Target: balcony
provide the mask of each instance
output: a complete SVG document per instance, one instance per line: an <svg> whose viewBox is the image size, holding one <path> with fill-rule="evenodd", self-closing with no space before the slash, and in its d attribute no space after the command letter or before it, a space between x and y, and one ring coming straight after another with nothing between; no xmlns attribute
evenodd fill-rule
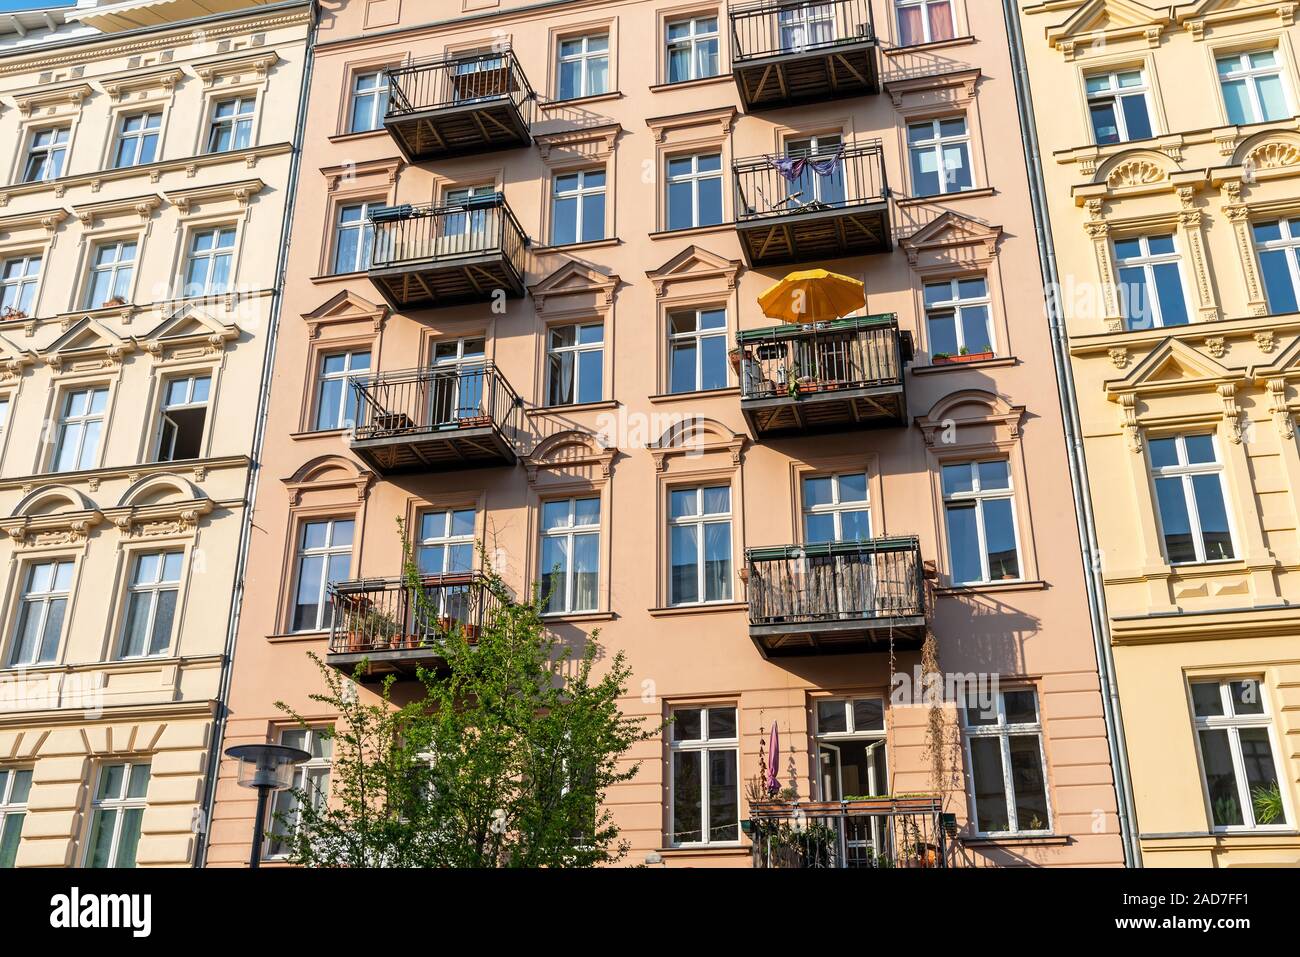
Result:
<svg viewBox="0 0 1300 957"><path fill-rule="evenodd" d="M733 73L745 110L753 111L876 93L880 90L876 39L869 0L761 0L729 7L732 36Z"/></svg>
<svg viewBox="0 0 1300 957"><path fill-rule="evenodd" d="M893 245L889 197L881 143L878 139L828 152L797 151L779 156L759 156L740 159L733 163L735 225L747 263L754 267L820 262L831 259L888 252Z"/></svg>
<svg viewBox="0 0 1300 957"><path fill-rule="evenodd" d="M939 796L921 795L912 797L871 797L822 802L785 803L776 801L751 804L747 830L754 842L754 865L764 868L791 869L842 869L944 868L961 865L954 842L956 828L954 815L943 813Z"/></svg>
<svg viewBox="0 0 1300 957"><path fill-rule="evenodd" d="M512 50L477 53L415 62L386 70L390 97L383 123L408 161L415 162L529 146L531 142L530 128L536 112L536 97Z"/></svg>
<svg viewBox="0 0 1300 957"><path fill-rule="evenodd" d="M417 584L401 578L373 579L335 583L330 589L332 619L326 663L350 675L365 661L363 680L378 680L389 674L412 678L417 668L436 669L444 662L442 643L455 628L462 629L469 640L475 639L501 601L482 575L471 572L421 577Z"/></svg>
<svg viewBox="0 0 1300 957"><path fill-rule="evenodd" d="M905 425L908 421L902 369L912 358L911 334L900 332L894 315L883 315L839 320L814 326L785 325L738 333L741 409L756 438Z"/></svg>
<svg viewBox="0 0 1300 957"><path fill-rule="evenodd" d="M749 549L746 554L746 575L751 637L765 658L880 651L918 649L926 631L923 571L918 540L911 537Z"/></svg>
<svg viewBox="0 0 1300 957"><path fill-rule="evenodd" d="M459 367L417 369L353 378L350 383L356 401L356 420L350 448L378 473L388 475L414 471L438 471L515 464L523 429L523 401L491 363Z"/></svg>
<svg viewBox="0 0 1300 957"><path fill-rule="evenodd" d="M493 301L499 289L510 299L524 296L525 256L529 241L500 193L441 207L400 206L379 208L370 217L373 233L373 250L368 275L393 309L406 310Z"/></svg>

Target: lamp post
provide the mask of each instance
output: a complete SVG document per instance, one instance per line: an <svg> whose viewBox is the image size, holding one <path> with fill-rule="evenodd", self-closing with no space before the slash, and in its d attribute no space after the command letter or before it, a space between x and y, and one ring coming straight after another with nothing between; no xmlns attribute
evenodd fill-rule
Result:
<svg viewBox="0 0 1300 957"><path fill-rule="evenodd" d="M253 839L249 862L250 869L260 867L267 802L271 792L287 790L292 786L296 767L311 758L310 753L301 749L270 743L234 746L226 749L225 756L239 760L239 786L257 789L257 806Z"/></svg>

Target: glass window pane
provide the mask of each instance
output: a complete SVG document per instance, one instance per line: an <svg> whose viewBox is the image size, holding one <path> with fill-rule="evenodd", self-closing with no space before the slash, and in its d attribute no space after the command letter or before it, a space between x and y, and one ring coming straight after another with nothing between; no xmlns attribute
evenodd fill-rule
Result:
<svg viewBox="0 0 1300 957"><path fill-rule="evenodd" d="M990 580L1019 578L1020 574L1011 499L1002 498L982 502Z"/></svg>
<svg viewBox="0 0 1300 957"><path fill-rule="evenodd" d="M884 730L883 705L883 700L878 698L863 698L853 700L852 705L854 731L859 732L877 730Z"/></svg>
<svg viewBox="0 0 1300 957"><path fill-rule="evenodd" d="M123 818L118 839L117 850L113 866L119 868L134 868L136 863L136 857L144 808L127 808L122 813Z"/></svg>
<svg viewBox="0 0 1300 957"><path fill-rule="evenodd" d="M978 829L986 833L1008 831L1010 827L1007 806L1000 740L993 737L978 737L970 739L970 747L975 808Z"/></svg>
<svg viewBox="0 0 1300 957"><path fill-rule="evenodd" d="M670 491L670 517L677 518L695 515L699 513L699 492L696 488L689 489L675 489Z"/></svg>
<svg viewBox="0 0 1300 957"><path fill-rule="evenodd" d="M731 598L731 543L729 522L714 522L705 525L705 600L711 601L725 600Z"/></svg>
<svg viewBox="0 0 1300 957"><path fill-rule="evenodd" d="M1235 125L1241 125L1254 122L1254 113L1245 79L1220 81L1229 123Z"/></svg>
<svg viewBox="0 0 1300 957"><path fill-rule="evenodd" d="M1283 824L1285 820L1258 820L1258 798L1266 795L1278 787L1278 779L1268 729L1261 727L1241 728L1239 736L1243 767L1245 771L1247 784L1255 810L1257 824Z"/></svg>
<svg viewBox="0 0 1300 957"><path fill-rule="evenodd" d="M836 533L834 515L829 513L822 514L811 514L805 515L805 541L810 544L832 542L836 540Z"/></svg>
<svg viewBox="0 0 1300 957"><path fill-rule="evenodd" d="M846 705L844 700L825 700L817 702L817 732L823 734L848 732Z"/></svg>
<svg viewBox="0 0 1300 957"><path fill-rule="evenodd" d="M671 565L670 598L674 604L700 601L698 577L699 547L697 526L672 527L670 535Z"/></svg>
<svg viewBox="0 0 1300 957"><path fill-rule="evenodd" d="M1165 544L1166 558L1170 563L1191 562L1197 560L1182 479L1178 478L1162 478L1155 481L1159 516Z"/></svg>
<svg viewBox="0 0 1300 957"><path fill-rule="evenodd" d="M703 710L698 708L681 708L673 711L673 738L678 741L699 740L703 738Z"/></svg>
<svg viewBox="0 0 1300 957"><path fill-rule="evenodd" d="M824 477L806 477L803 482L803 496L805 508L831 504L833 500L833 481L830 476Z"/></svg>
<svg viewBox="0 0 1300 957"><path fill-rule="evenodd" d="M1026 689L1003 692L1003 696L1005 716L1007 724L1032 724L1038 721L1036 694L1033 690Z"/></svg>
<svg viewBox="0 0 1300 957"><path fill-rule="evenodd" d="M1259 681L1252 679L1229 682L1230 697L1234 714L1239 716L1248 715L1261 715L1265 713L1262 687Z"/></svg>
<svg viewBox="0 0 1300 957"><path fill-rule="evenodd" d="M86 866L94 868L105 868L110 866L109 856L111 851L112 836L116 821L117 810L110 808L105 809L97 809L94 813L91 826L90 849L86 861Z"/></svg>
<svg viewBox="0 0 1300 957"><path fill-rule="evenodd" d="M977 468L980 488L984 490L1008 489L1010 485L1009 472L1009 463L1004 460L991 461L978 463Z"/></svg>
<svg viewBox="0 0 1300 957"><path fill-rule="evenodd" d="M1015 803L1017 827L1019 831L1036 831L1045 830L1049 827L1046 790L1039 739L1037 735L1012 735L1009 740L1013 793Z"/></svg>
<svg viewBox="0 0 1300 957"><path fill-rule="evenodd" d="M982 580L983 574L978 536L976 512L974 504L955 506L949 505L945 510L952 565L952 575L954 583L976 582Z"/></svg>
<svg viewBox="0 0 1300 957"><path fill-rule="evenodd" d="M1149 440L1149 447L1152 466L1159 468L1179 465L1177 440L1173 438L1157 438Z"/></svg>
<svg viewBox="0 0 1300 957"><path fill-rule="evenodd" d="M703 509L705 514L724 514L730 512L730 486L714 486L703 488Z"/></svg>
<svg viewBox="0 0 1300 957"><path fill-rule="evenodd" d="M1286 97L1280 75L1259 77L1257 89L1263 113L1260 121L1276 121L1285 118L1288 114Z"/></svg>
<svg viewBox="0 0 1300 957"><path fill-rule="evenodd" d="M1190 435L1183 438L1188 464L1203 464L1217 462L1213 437L1207 433L1199 435Z"/></svg>
<svg viewBox="0 0 1300 957"><path fill-rule="evenodd" d="M1137 140L1150 138L1153 134L1148 113L1145 95L1132 95L1121 98L1121 105L1123 112L1129 140Z"/></svg>
<svg viewBox="0 0 1300 957"><path fill-rule="evenodd" d="M1227 731L1203 729L1198 732L1201 748L1204 775L1210 802L1213 822L1216 827L1238 826L1244 823L1239 791L1231 754Z"/></svg>
<svg viewBox="0 0 1300 957"><path fill-rule="evenodd" d="M841 526L840 539L844 541L865 541L871 537L870 528L869 511L864 510L860 511L846 511L841 513Z"/></svg>
<svg viewBox="0 0 1300 957"><path fill-rule="evenodd" d="M25 815L20 812L12 812L4 816L3 823L3 829L0 833L0 869L14 868Z"/></svg>
<svg viewBox="0 0 1300 957"><path fill-rule="evenodd" d="M673 755L673 843L699 842L703 840L703 806L702 753L698 751L677 751Z"/></svg>
<svg viewBox="0 0 1300 957"><path fill-rule="evenodd" d="M974 491L972 467L968 464L959 465L945 465L942 470L942 484L944 496L958 493Z"/></svg>
<svg viewBox="0 0 1300 957"><path fill-rule="evenodd" d="M1221 692L1218 682L1195 682L1191 684L1194 712L1197 717L1210 717L1224 715Z"/></svg>
<svg viewBox="0 0 1300 957"><path fill-rule="evenodd" d="M1260 265L1266 289L1269 312L1273 314L1292 313L1300 310L1289 264L1287 253L1281 250L1263 251L1259 254Z"/></svg>
<svg viewBox="0 0 1300 957"><path fill-rule="evenodd" d="M1186 325L1190 320L1179 268L1176 263L1163 263L1152 266L1160 308L1160 316L1163 326Z"/></svg>
<svg viewBox="0 0 1300 957"><path fill-rule="evenodd" d="M710 750L709 755L709 841L733 841L739 839L737 754L735 750Z"/></svg>
<svg viewBox="0 0 1300 957"><path fill-rule="evenodd" d="M1205 556L1207 560L1226 560L1234 557L1232 541L1223 494L1222 477L1215 475L1193 475L1192 482L1200 525Z"/></svg>
<svg viewBox="0 0 1300 957"><path fill-rule="evenodd" d="M737 713L735 708L723 707L710 707L708 711L708 727L710 740L735 738L737 734Z"/></svg>

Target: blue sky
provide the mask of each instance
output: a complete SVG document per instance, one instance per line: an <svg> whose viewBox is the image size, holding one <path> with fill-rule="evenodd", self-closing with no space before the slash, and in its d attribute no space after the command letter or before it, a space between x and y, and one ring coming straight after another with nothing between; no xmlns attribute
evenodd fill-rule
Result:
<svg viewBox="0 0 1300 957"><path fill-rule="evenodd" d="M72 6L75 0L0 0L0 11L6 11L36 9L40 8Z"/></svg>

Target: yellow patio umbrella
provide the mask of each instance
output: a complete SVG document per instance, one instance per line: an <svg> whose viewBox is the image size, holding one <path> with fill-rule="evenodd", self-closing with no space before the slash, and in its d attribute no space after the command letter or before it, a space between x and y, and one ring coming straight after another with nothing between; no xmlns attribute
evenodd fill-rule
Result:
<svg viewBox="0 0 1300 957"><path fill-rule="evenodd" d="M822 269L815 269L790 273L758 296L758 302L765 316L789 322L809 324L830 321L848 315L865 306L865 288L861 281Z"/></svg>

